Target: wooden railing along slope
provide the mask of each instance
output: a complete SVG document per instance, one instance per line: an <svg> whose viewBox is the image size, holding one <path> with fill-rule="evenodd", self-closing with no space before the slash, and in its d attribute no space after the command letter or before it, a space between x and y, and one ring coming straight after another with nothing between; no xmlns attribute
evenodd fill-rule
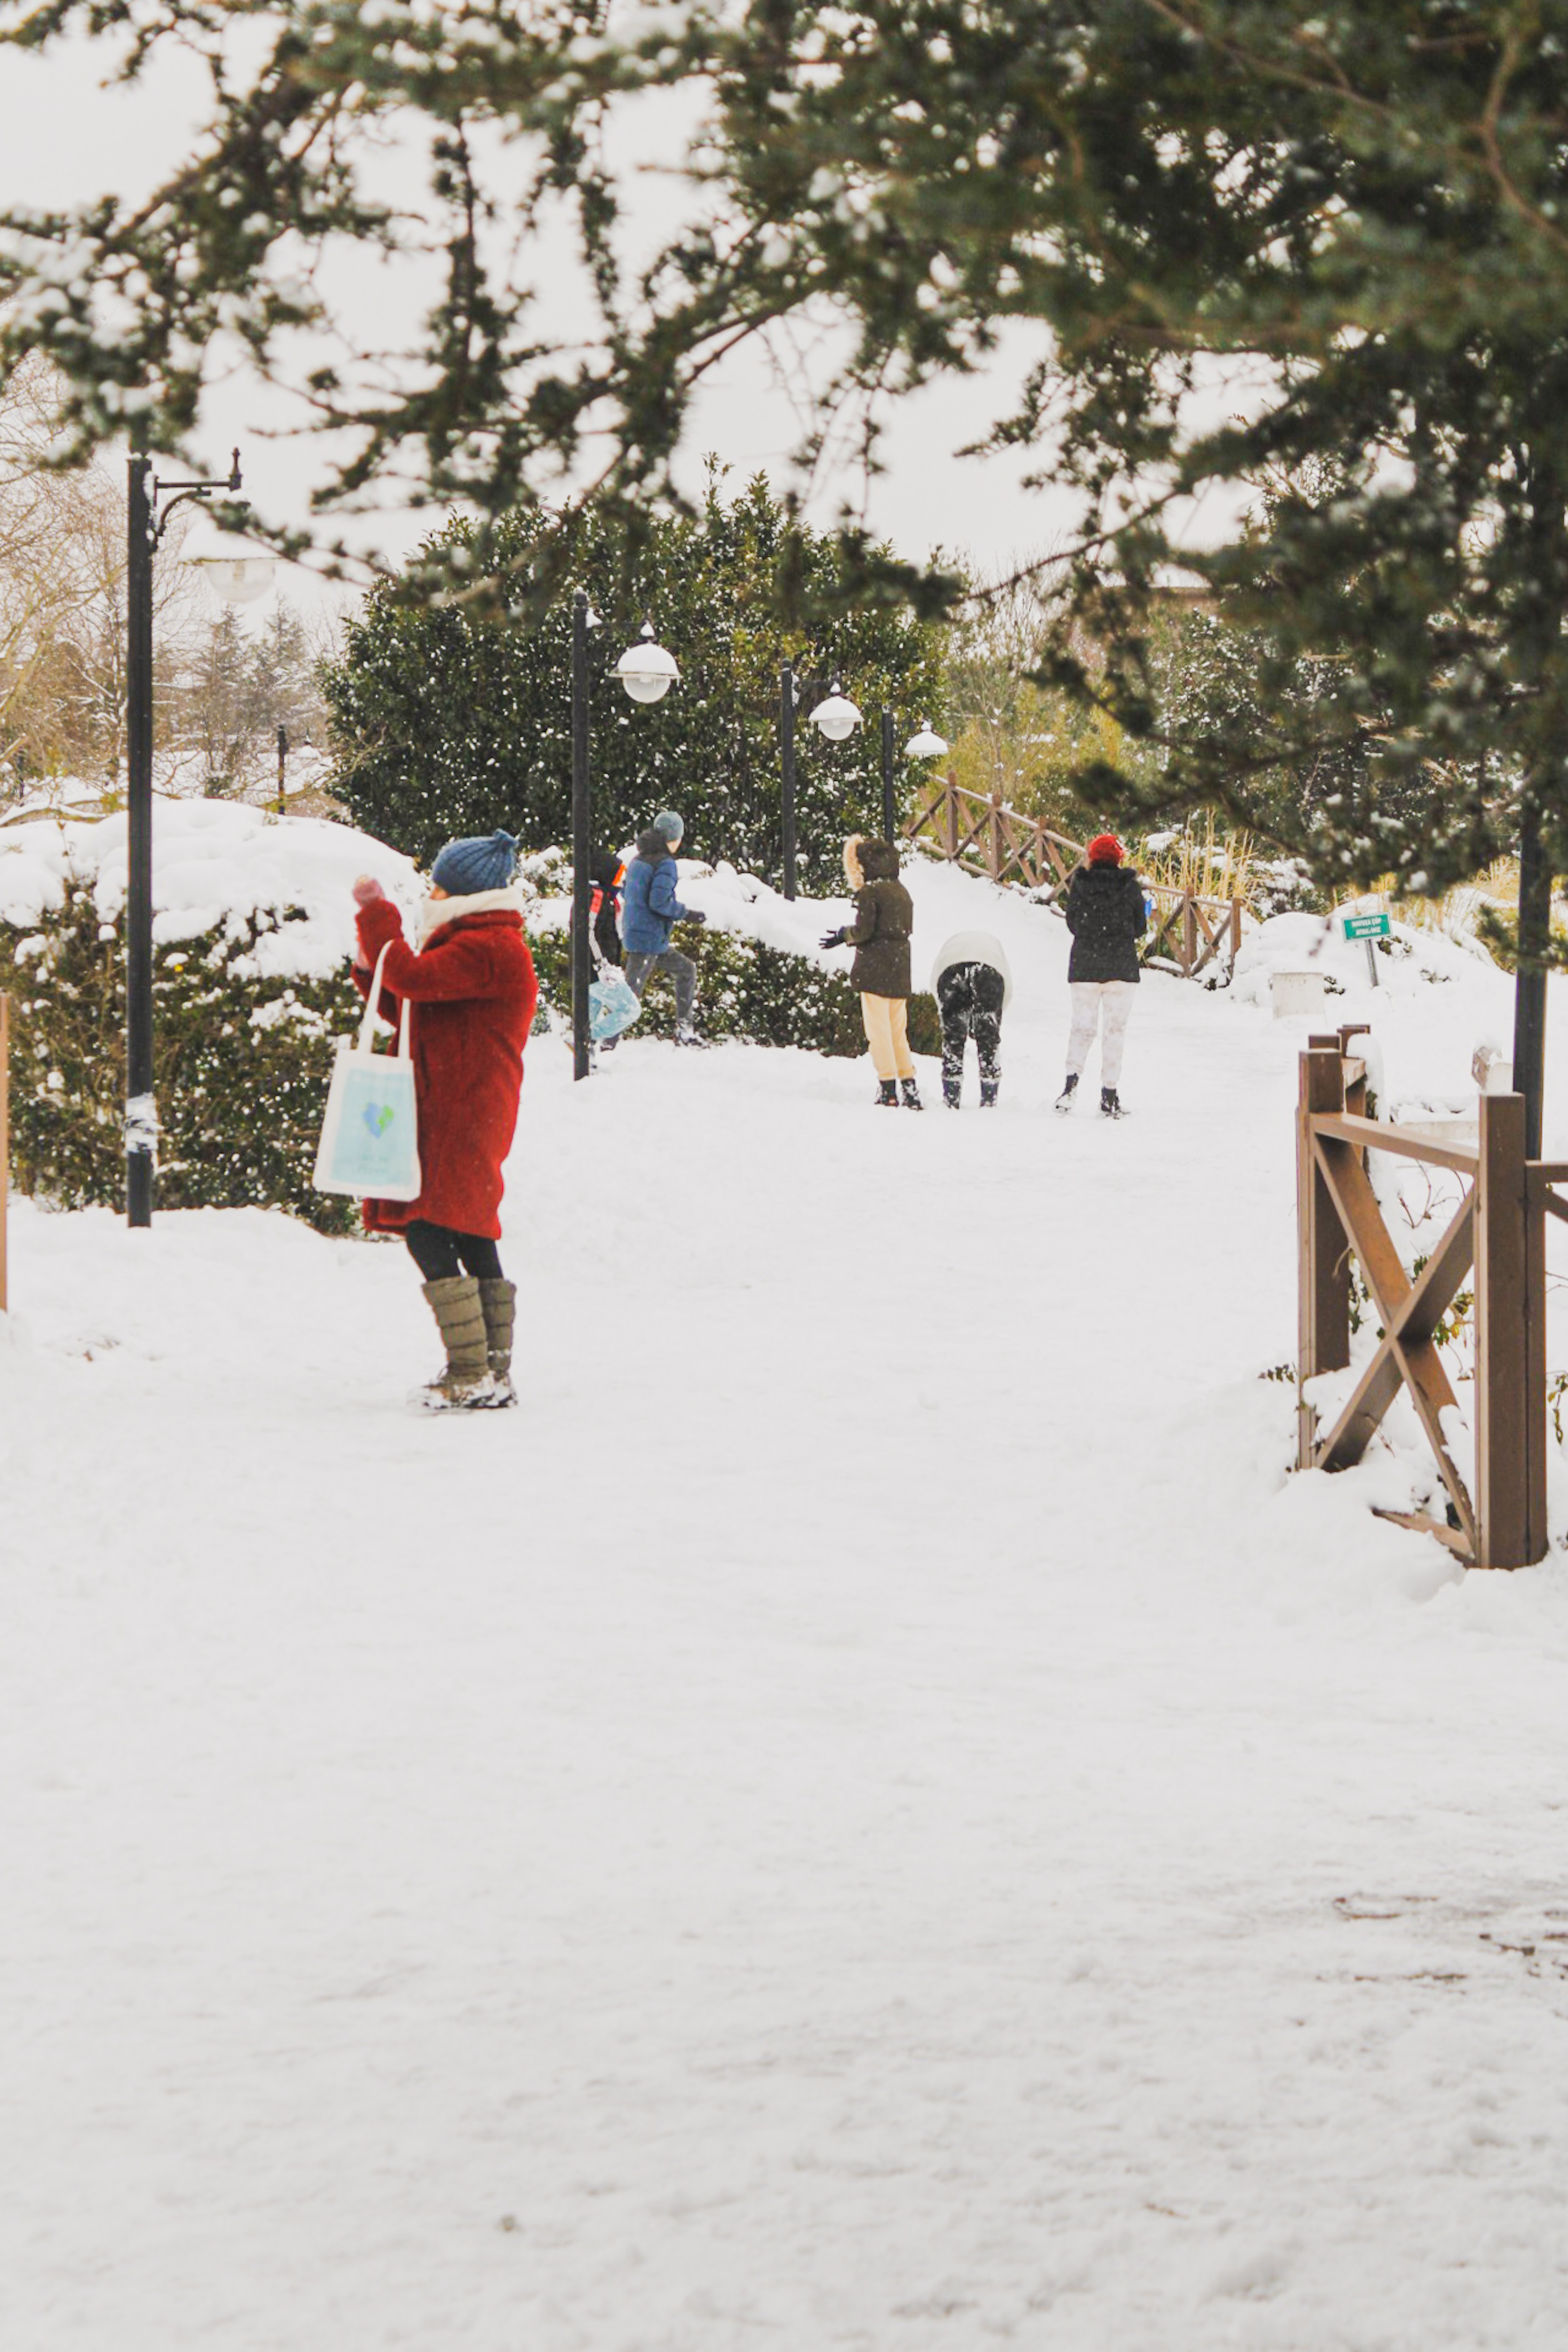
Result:
<svg viewBox="0 0 1568 2352"><path fill-rule="evenodd" d="M925 837L948 860L986 874L994 881L1024 888L1044 904L1054 904L1084 858L1084 846L1004 803L998 793L985 795L960 785L950 773L916 809L904 829L906 838ZM1144 955L1167 959L1183 976L1195 978L1218 961L1233 969L1241 939L1241 900L1208 898L1168 886L1145 883L1155 911Z"/></svg>

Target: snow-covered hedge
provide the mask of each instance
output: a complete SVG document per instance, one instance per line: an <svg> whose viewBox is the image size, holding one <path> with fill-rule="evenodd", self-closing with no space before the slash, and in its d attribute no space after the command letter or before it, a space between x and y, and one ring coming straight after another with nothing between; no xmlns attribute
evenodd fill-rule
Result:
<svg viewBox="0 0 1568 2352"><path fill-rule="evenodd" d="M859 997L848 980L849 955L840 950L830 959L816 945L823 930L841 921L849 910L845 902L803 898L787 901L769 887L724 863L714 869L695 861L681 861L680 896L708 917L706 926L677 925L674 943L698 966L698 1027L710 1038L801 1048L837 1057L860 1057L866 1050ZM539 895L528 921L543 1003L559 1023L570 1018L570 978L568 920L570 867L562 851L549 850L525 860L523 883ZM911 998L908 1032L914 1051L933 1055L941 1052L937 1008L929 993ZM637 1025L638 1035L668 1036L675 1025L673 991L654 978Z"/></svg>
<svg viewBox="0 0 1568 2352"><path fill-rule="evenodd" d="M162 1126L156 1195L162 1207L282 1205L327 1232L351 1229L354 1204L313 1192L310 1176L335 1039L354 1024L361 1007L350 982L353 877L371 870L411 914L423 886L408 858L346 825L268 815L234 803L160 799L156 804L154 874L155 1089ZM64 1206L119 1203L123 1192L126 822L122 814L94 822L54 815L0 827L0 987L13 997L12 1171L19 1190ZM824 957L816 938L849 911L841 901L786 901L750 877L688 866L682 887L711 919L679 935L698 963L702 1024L707 1034L857 1057L865 1050L858 999L846 976L847 956ZM565 860L552 852L528 862L528 927L546 1004L563 1019L570 1004ZM940 1050L934 1003L917 996L911 1004L911 1042L925 1054ZM665 1035L673 1025L673 998L662 983L650 990L641 1032Z"/></svg>
<svg viewBox="0 0 1568 2352"><path fill-rule="evenodd" d="M348 828L300 818L275 821L232 803L159 801L155 819L154 902L155 1089L162 1123L156 1193L161 1206L281 1204L325 1230L347 1230L353 1204L313 1192L309 1180L335 1037L348 1029L361 1007L349 978L352 877L372 865L387 887L412 903L417 887L408 860ZM12 1163L18 1188L65 1206L119 1202L123 1190L125 818L92 823L43 821L0 829L0 988L13 996Z"/></svg>

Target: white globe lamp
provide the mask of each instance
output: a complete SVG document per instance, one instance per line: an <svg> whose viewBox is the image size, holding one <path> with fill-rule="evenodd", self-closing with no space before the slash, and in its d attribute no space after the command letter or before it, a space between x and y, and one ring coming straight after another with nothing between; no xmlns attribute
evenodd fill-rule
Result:
<svg viewBox="0 0 1568 2352"><path fill-rule="evenodd" d="M947 742L936 732L927 719L923 721L920 730L909 739L904 747L905 757L915 759L926 759L939 757L947 753L950 748Z"/></svg>
<svg viewBox="0 0 1568 2352"><path fill-rule="evenodd" d="M199 551L186 555L222 602L230 605L250 604L267 594L273 583L277 561L270 552L232 533L214 533L204 541Z"/></svg>
<svg viewBox="0 0 1568 2352"><path fill-rule="evenodd" d="M835 679L831 695L810 713L810 721L827 740L844 741L861 722L862 714L857 706L842 694L839 682Z"/></svg>
<svg viewBox="0 0 1568 2352"><path fill-rule="evenodd" d="M679 681L679 669L674 656L655 641L651 624L645 624L637 643L622 653L615 671L630 698L642 704L651 704L662 699L671 685Z"/></svg>

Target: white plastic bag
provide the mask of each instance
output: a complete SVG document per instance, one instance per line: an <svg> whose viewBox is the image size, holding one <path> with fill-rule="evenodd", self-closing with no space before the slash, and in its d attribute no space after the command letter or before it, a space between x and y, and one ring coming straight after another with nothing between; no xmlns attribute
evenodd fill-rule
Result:
<svg viewBox="0 0 1568 2352"><path fill-rule="evenodd" d="M339 1040L313 1180L316 1190L374 1200L404 1201L415 1199L421 1189L413 1071L408 1043L409 1002L403 999L395 1054L377 1055L371 1049L389 941L378 959L358 1035Z"/></svg>

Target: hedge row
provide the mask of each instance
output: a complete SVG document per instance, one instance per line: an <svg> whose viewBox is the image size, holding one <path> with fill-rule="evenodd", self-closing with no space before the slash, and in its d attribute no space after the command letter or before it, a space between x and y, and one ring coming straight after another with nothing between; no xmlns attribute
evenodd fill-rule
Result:
<svg viewBox="0 0 1568 2352"><path fill-rule="evenodd" d="M256 914L244 925L154 950L155 1093L163 1126L158 1150L157 1200L162 1207L281 1205L324 1232L347 1233L358 1223L352 1202L315 1192L310 1180L336 1039L362 1010L346 970L328 981L261 980L248 961L260 937L303 913ZM17 1190L62 1207L120 1203L124 1187L125 950L122 923L103 924L88 887L68 887L65 907L23 933L0 926L0 989L12 996L11 1158Z"/></svg>
<svg viewBox="0 0 1568 2352"><path fill-rule="evenodd" d="M349 1233L358 1223L353 1202L313 1191L311 1174L336 1039L354 1026L362 1007L346 970L325 981L261 979L253 961L257 940L303 914L299 908L257 913L242 925L154 950L155 1089L162 1121L156 1195L161 1207L281 1205L325 1233ZM86 884L69 887L65 906L23 933L0 924L0 988L13 997L11 1163L17 1190L61 1207L120 1203L124 1187L125 962L123 923L103 924ZM683 925L677 941L699 966L699 1023L705 1035L855 1057L865 1052L858 997L844 977L742 936ZM570 959L567 934L554 929L532 938L543 1003L559 1024L570 1016ZM928 994L911 1000L910 1041L921 1054L941 1050L935 1003ZM674 1026L672 992L655 977L637 1033L667 1037Z"/></svg>
<svg viewBox="0 0 1568 2352"><path fill-rule="evenodd" d="M867 1051L858 994L845 977L743 935L690 924L677 925L672 942L695 961L698 976L697 1027L713 1040L743 1040L771 1046L794 1046L831 1056L856 1057ZM570 939L563 929L537 934L531 941L542 1002L561 1023L570 1016ZM634 1034L669 1037L674 1030L674 992L656 972L651 981ZM909 1033L913 1051L928 1055L940 1054L940 1026L934 997L925 993L910 999Z"/></svg>

